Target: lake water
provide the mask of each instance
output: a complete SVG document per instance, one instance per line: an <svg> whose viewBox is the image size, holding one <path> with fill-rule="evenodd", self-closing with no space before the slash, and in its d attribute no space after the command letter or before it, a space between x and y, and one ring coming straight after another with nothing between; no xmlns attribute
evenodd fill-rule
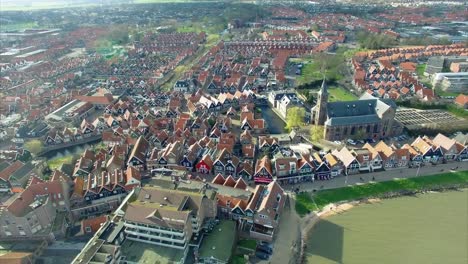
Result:
<svg viewBox="0 0 468 264"><path fill-rule="evenodd" d="M464 264L468 263L468 190L440 193L422 194L417 197L404 197L382 201L381 203L361 205L347 212L327 218L319 222L310 233L307 245L307 263L314 264L332 263L359 264L390 264L409 263L414 264L425 263Z"/></svg>

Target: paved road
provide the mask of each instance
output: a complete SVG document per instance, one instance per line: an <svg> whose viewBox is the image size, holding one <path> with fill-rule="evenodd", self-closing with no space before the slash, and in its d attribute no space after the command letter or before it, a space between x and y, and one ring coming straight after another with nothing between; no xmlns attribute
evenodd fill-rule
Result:
<svg viewBox="0 0 468 264"><path fill-rule="evenodd" d="M324 181L316 181L312 183L305 183L294 185L289 185L283 186L286 191L292 191L294 188L299 187L301 191L307 191L323 189L330 189L362 184L373 181L378 182L383 181L387 181L399 178L406 178L419 177L451 171L449 169L458 166L457 171L464 171L468 170L468 162L464 161L465 162L453 162L445 164L441 164L434 166L430 165L422 166L418 173L418 168L412 168L398 169L369 173L363 173L346 176L342 175L333 179ZM364 179L362 182L360 178ZM375 180L372 179L373 176Z"/></svg>
<svg viewBox="0 0 468 264"><path fill-rule="evenodd" d="M297 214L294 208L294 200L288 196L289 201L285 206L281 215L279 227L275 236L275 240L273 243L273 255L266 261L255 258L250 262L257 264L273 264L277 263L288 264L296 264L297 262L298 253L300 242L300 218Z"/></svg>

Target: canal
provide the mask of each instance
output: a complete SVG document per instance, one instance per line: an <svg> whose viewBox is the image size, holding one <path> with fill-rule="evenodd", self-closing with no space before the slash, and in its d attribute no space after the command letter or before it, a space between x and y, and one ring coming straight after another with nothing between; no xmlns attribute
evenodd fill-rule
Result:
<svg viewBox="0 0 468 264"><path fill-rule="evenodd" d="M49 160L57 159L69 156L80 155L87 149L91 149L96 145L100 143L98 142L96 143L89 143L77 146L69 147L69 148L51 151L43 156Z"/></svg>
<svg viewBox="0 0 468 264"><path fill-rule="evenodd" d="M270 134L282 134L287 133L285 129L286 124L285 123L269 106L262 106L258 108L260 108L262 112L262 117L267 125Z"/></svg>
<svg viewBox="0 0 468 264"><path fill-rule="evenodd" d="M404 197L381 201L380 203L360 205L346 212L322 220L316 224L310 234L307 243L307 263L319 264L332 263L360 264L413 263L442 263L449 264L468 263L468 189L463 190L440 193L421 194L416 197Z"/></svg>

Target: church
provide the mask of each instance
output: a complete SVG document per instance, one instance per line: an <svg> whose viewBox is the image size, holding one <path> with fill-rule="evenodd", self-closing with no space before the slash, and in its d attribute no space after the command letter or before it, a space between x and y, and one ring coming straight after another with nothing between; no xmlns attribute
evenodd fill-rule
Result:
<svg viewBox="0 0 468 264"><path fill-rule="evenodd" d="M397 106L393 101L385 99L379 99L367 93L363 94L359 100L352 101L328 102L328 93L325 79L318 93L317 103L311 110L311 120L312 124L324 126L324 139L331 141L349 139L373 139L377 140L388 137L401 134L404 127L399 122L395 120L395 115Z"/></svg>

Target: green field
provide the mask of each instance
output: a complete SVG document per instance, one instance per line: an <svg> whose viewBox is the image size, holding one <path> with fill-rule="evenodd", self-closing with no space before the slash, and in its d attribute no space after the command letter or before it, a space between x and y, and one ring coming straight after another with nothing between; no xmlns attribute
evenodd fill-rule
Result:
<svg viewBox="0 0 468 264"><path fill-rule="evenodd" d="M356 96L347 90L343 88L339 87L331 87L328 89L329 95L329 100L330 102L341 101L347 101L356 100L357 98Z"/></svg>
<svg viewBox="0 0 468 264"><path fill-rule="evenodd" d="M257 243L255 240L251 239L243 239L238 241L238 246L241 247L254 250L256 249Z"/></svg>
<svg viewBox="0 0 468 264"><path fill-rule="evenodd" d="M365 184L333 189L323 190L313 194L306 192L297 195L295 207L297 212L300 216L304 216L310 211L314 211L320 209L329 204L344 201L350 201L373 197L379 197L384 194L392 192L418 190L433 188L435 187L459 184L464 186L468 185L468 171L463 171L415 178L403 179L381 182Z"/></svg>
<svg viewBox="0 0 468 264"><path fill-rule="evenodd" d="M62 164L67 163L67 164L71 164L73 157L73 155L66 155L68 156L64 156L48 160L47 163L47 164L51 170L53 170L59 168Z"/></svg>
<svg viewBox="0 0 468 264"><path fill-rule="evenodd" d="M427 64L418 64L416 68L416 72L419 77L425 76L424 75L424 74Z"/></svg>
<svg viewBox="0 0 468 264"><path fill-rule="evenodd" d="M468 224L468 189L461 191L421 194L414 197L403 197L385 200L374 204L363 204L345 212L320 220L313 228L308 237L306 252L306 263L320 264L337 263L356 264L433 263L456 264L468 263Z"/></svg>
<svg viewBox="0 0 468 264"><path fill-rule="evenodd" d="M2 22L0 25L0 32L9 31L21 31L27 29L31 29L38 28L38 26L37 22L34 22L30 21L32 22L13 23L12 24L4 23Z"/></svg>

